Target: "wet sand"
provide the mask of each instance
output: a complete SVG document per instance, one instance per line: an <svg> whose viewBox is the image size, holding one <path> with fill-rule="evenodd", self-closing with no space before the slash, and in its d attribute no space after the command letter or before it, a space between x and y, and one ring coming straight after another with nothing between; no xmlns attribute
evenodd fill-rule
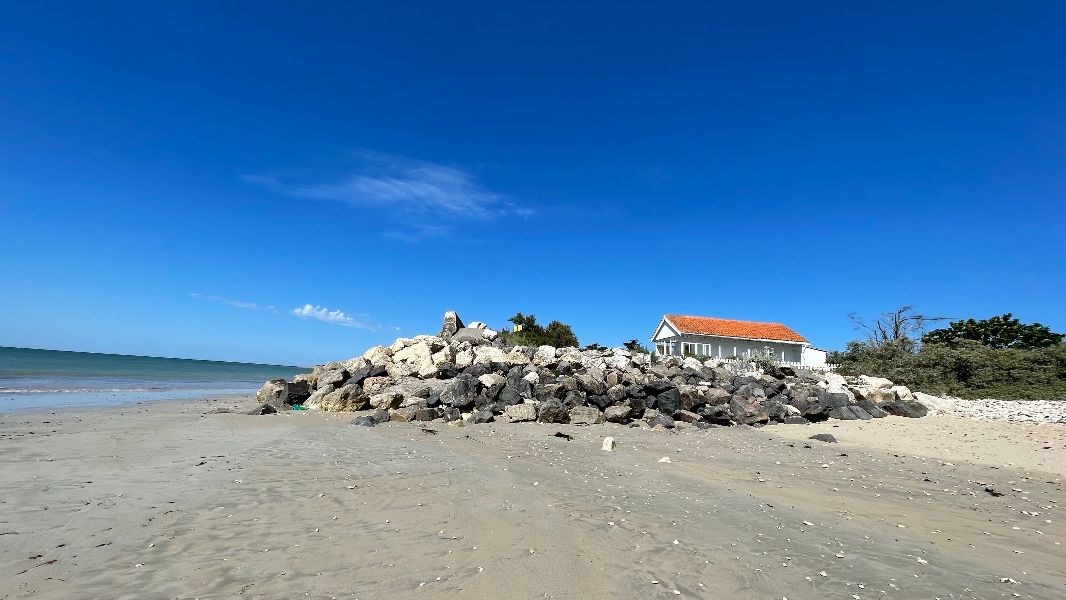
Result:
<svg viewBox="0 0 1066 600"><path fill-rule="evenodd" d="M220 407L251 408L248 399L147 404L122 408L0 413L0 598L619 598L869 599L876 598L1065 598L1066 590L1063 461L1066 432L1059 426L1020 425L1040 435L1005 429L1006 424L937 417L787 426L658 432L611 425L584 427L536 424L495 424L460 427L431 422L436 434L423 433L419 424L393 423L370 429L347 426L352 415L299 412L259 417L210 412ZM805 439L824 430L840 439L837 445ZM599 449L607 434L619 443L614 453Z"/></svg>

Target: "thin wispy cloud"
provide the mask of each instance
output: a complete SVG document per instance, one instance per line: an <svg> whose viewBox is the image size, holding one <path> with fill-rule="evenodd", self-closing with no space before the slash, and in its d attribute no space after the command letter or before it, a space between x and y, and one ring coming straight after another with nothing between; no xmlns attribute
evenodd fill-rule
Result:
<svg viewBox="0 0 1066 600"><path fill-rule="evenodd" d="M274 313L278 313L277 307L273 305L266 305L252 302L230 299L212 295L205 296L199 293L192 292L188 294L191 298L204 299L215 302L220 302L238 308L250 310L260 310Z"/></svg>
<svg viewBox="0 0 1066 600"><path fill-rule="evenodd" d="M461 168L369 151L357 152L358 161L352 172L328 181L298 181L271 174L247 175L244 180L281 194L304 199L341 202L354 205L384 209L403 219L403 227L385 232L387 238L408 241L447 234L450 229L449 224L461 220L485 220L509 216L527 217L534 213L530 208L521 206L509 197L486 188L469 172Z"/></svg>
<svg viewBox="0 0 1066 600"><path fill-rule="evenodd" d="M311 304L306 305L292 309L289 314L302 319L315 320L336 325L376 331L383 329L381 325L367 321L362 315L350 315L340 310L331 310L325 307Z"/></svg>

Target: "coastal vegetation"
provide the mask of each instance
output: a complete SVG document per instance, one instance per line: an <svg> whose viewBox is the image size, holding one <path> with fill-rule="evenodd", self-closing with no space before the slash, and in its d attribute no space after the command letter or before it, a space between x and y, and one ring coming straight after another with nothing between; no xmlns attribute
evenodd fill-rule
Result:
<svg viewBox="0 0 1066 600"><path fill-rule="evenodd" d="M551 321L546 327L538 323L535 315L525 315L519 312L508 320L514 325L510 330L504 329L499 334L506 346L514 346L518 345L534 347L545 345L557 347L579 347L579 342L570 325L556 320Z"/></svg>
<svg viewBox="0 0 1066 600"><path fill-rule="evenodd" d="M871 324L852 317L867 334L866 339L850 342L845 351L832 353L829 360L840 365L839 372L846 375L867 374L886 378L916 390L938 395L950 395L966 398L1037 399L1066 399L1066 347L1062 335L1039 323L1023 324L1009 313L985 319L968 319L951 322L947 327L925 332L926 323L947 320L940 317L930 317L916 313L912 307L904 307L899 310L883 314Z"/></svg>

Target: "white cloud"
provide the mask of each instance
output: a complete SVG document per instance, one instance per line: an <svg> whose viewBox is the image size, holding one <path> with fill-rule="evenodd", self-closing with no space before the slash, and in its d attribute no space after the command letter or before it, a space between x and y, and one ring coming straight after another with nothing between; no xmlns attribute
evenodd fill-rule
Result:
<svg viewBox="0 0 1066 600"><path fill-rule="evenodd" d="M212 295L210 296L203 296L201 293L191 292L188 295L192 298L204 298L211 301L220 302L238 308L252 310L262 310L277 313L277 307L273 305L264 305L252 302L228 299Z"/></svg>
<svg viewBox="0 0 1066 600"><path fill-rule="evenodd" d="M275 175L253 175L244 177L245 180L282 194L303 198L336 201L389 208L410 215L485 219L507 215L530 216L532 210L518 206L503 195L487 189L477 182L472 174L460 168L367 151L358 153L362 163L354 172L330 182L292 183L283 181Z"/></svg>
<svg viewBox="0 0 1066 600"><path fill-rule="evenodd" d="M331 310L321 306L309 304L305 304L304 306L292 309L290 314L299 318L320 321L341 326L365 329L373 331L377 331L381 329L380 325L368 322L339 310Z"/></svg>

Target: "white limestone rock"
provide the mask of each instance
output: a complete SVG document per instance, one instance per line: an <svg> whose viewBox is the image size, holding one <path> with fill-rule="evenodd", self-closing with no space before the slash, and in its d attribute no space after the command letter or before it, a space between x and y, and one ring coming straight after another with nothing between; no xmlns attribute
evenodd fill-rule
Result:
<svg viewBox="0 0 1066 600"><path fill-rule="evenodd" d="M512 422L533 421L537 419L537 414L536 407L532 404L525 403L505 407L505 414Z"/></svg>
<svg viewBox="0 0 1066 600"><path fill-rule="evenodd" d="M480 346L474 349L474 353L473 364L488 364L494 362L507 362L507 355L501 349L491 346Z"/></svg>

